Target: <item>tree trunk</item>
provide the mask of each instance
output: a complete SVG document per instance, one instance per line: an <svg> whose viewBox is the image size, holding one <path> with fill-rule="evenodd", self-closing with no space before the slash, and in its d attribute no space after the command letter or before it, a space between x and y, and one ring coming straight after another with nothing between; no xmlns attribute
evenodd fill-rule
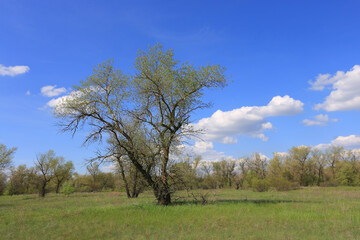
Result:
<svg viewBox="0 0 360 240"><path fill-rule="evenodd" d="M120 168L121 176L124 182L125 186L126 193L128 198L132 198L131 197L128 184L125 174L123 165L120 159L118 159L118 161Z"/></svg>
<svg viewBox="0 0 360 240"><path fill-rule="evenodd" d="M159 187L159 185L156 185L158 186L154 188L154 193L159 205L166 206L171 204L171 193L168 185L166 184L165 186L162 182Z"/></svg>
<svg viewBox="0 0 360 240"><path fill-rule="evenodd" d="M45 182L44 181L41 187L39 195L42 197L45 197L46 191L46 187L47 183Z"/></svg>
<svg viewBox="0 0 360 240"><path fill-rule="evenodd" d="M158 189L158 193L157 198L159 206L160 205L166 206L170 204L171 204L171 192L168 183L167 164L169 159L169 155L170 145L164 144L162 144L166 146L163 149L163 155L161 173L160 185Z"/></svg>
<svg viewBox="0 0 360 240"><path fill-rule="evenodd" d="M334 181L336 179L335 172L335 163L333 163L331 167L332 171L332 176Z"/></svg>
<svg viewBox="0 0 360 240"><path fill-rule="evenodd" d="M318 174L318 178L317 185L320 186L320 184L322 176L322 169L323 168L319 167Z"/></svg>
<svg viewBox="0 0 360 240"><path fill-rule="evenodd" d="M157 183L155 189L154 187L155 195L156 197L159 205L166 206L171 204L171 193L170 188L168 184L168 177L166 169L169 157L169 148L165 148L164 151L164 155L162 160L162 164L160 181Z"/></svg>
<svg viewBox="0 0 360 240"><path fill-rule="evenodd" d="M136 198L138 197L137 184L138 170L135 170L134 182L133 183L133 188L131 196L132 198Z"/></svg>
<svg viewBox="0 0 360 240"><path fill-rule="evenodd" d="M167 176L166 169L167 163L166 156L163 160L163 165L161 171L161 177L160 182L156 175L154 178L150 173L150 172L145 170L137 160L137 157L132 152L128 152L128 155L131 161L137 169L142 175L145 179L146 181L153 189L154 194L157 200L159 205L166 205L164 206L171 204L171 194L170 189L167 182Z"/></svg>
<svg viewBox="0 0 360 240"><path fill-rule="evenodd" d="M58 194L60 189L61 183L62 181L57 180L56 191L57 195Z"/></svg>

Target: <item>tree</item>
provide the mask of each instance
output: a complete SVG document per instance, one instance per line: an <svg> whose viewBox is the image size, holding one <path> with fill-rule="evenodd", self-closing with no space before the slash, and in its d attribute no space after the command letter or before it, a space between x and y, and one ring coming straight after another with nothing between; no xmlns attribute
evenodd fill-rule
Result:
<svg viewBox="0 0 360 240"><path fill-rule="evenodd" d="M198 187L199 183L198 173L197 169L201 160L201 156L195 156L193 157L187 156L178 161L174 162L170 167L170 172L171 182L174 186L177 189L181 190L185 189L189 194L191 190L192 190Z"/></svg>
<svg viewBox="0 0 360 240"><path fill-rule="evenodd" d="M340 146L332 146L326 150L326 158L331 170L332 178L333 181L335 181L337 177L336 174L337 173L336 170L338 162L342 160L344 156L344 148Z"/></svg>
<svg viewBox="0 0 360 240"><path fill-rule="evenodd" d="M168 167L171 153L174 146L185 137L199 132L192 128L190 117L196 110L210 106L201 100L206 88L225 87L227 79L224 75L224 69L217 65L209 65L197 68L186 62L181 64L174 58L172 50L164 50L161 45L156 45L145 52L139 51L134 67L135 73L131 75L126 75L121 71L114 68L112 61L108 61L95 68L93 74L80 84L70 96L55 108L56 116L62 120L63 130L74 133L87 122L93 130L84 141L87 142L101 139L105 132L114 138L118 146L125 151L129 159L142 175L149 185L153 188L154 194L159 204L164 205L170 204L172 191L169 185L169 171ZM154 171L155 167L159 171Z"/></svg>
<svg viewBox="0 0 360 240"><path fill-rule="evenodd" d="M285 167L283 161L286 156L282 154L274 152L273 157L269 162L267 177L271 186L272 187L273 187L278 191L285 191L290 190L295 188L295 185L290 182L287 178L286 176Z"/></svg>
<svg viewBox="0 0 360 240"><path fill-rule="evenodd" d="M116 158L118 164L117 166L117 170L124 184L125 190L128 198L137 198L139 195L144 189L146 185L143 179L143 178L138 170L131 162L123 158L126 158L126 156L120 156L118 155L114 158Z"/></svg>
<svg viewBox="0 0 360 240"><path fill-rule="evenodd" d="M217 182L214 176L213 171L213 166L212 162L207 161L203 161L199 163L199 168L201 172L201 174L203 178L202 187L206 189L212 189L217 187Z"/></svg>
<svg viewBox="0 0 360 240"><path fill-rule="evenodd" d="M47 190L46 186L54 177L54 164L58 161L58 157L56 157L55 153L53 150L49 150L47 153L43 153L38 155L35 164L36 168L39 173L40 176L39 181L40 181L39 186L39 194L41 197L45 197Z"/></svg>
<svg viewBox="0 0 360 240"><path fill-rule="evenodd" d="M132 163L129 159L126 151L118 146L115 139L111 138L107 140L107 147L104 154L100 151L96 153L98 155L89 161L91 164L97 161L100 161L99 165L104 162L113 163L116 167L116 172L119 176L122 181L128 198L137 198L139 194L143 191L146 185L144 179L139 171Z"/></svg>
<svg viewBox="0 0 360 240"><path fill-rule="evenodd" d="M297 181L303 186L309 185L310 180L309 179L311 176L310 172L311 168L309 168L309 164L311 149L311 147L305 146L299 146L297 147L292 147L289 151L289 157L288 157L291 162L292 168L292 173Z"/></svg>
<svg viewBox="0 0 360 240"><path fill-rule="evenodd" d="M72 162L70 161L65 162L64 158L60 156L55 159L52 165L52 170L54 174L54 180L56 185L55 190L56 193L59 193L61 187L64 182L71 179L73 173L74 167Z"/></svg>
<svg viewBox="0 0 360 240"><path fill-rule="evenodd" d="M218 162L213 162L213 169L215 178L217 182L217 187L220 188L224 187L225 186L232 187L232 185L235 173L234 174L235 166L235 161L227 161L223 159L222 161Z"/></svg>
<svg viewBox="0 0 360 240"><path fill-rule="evenodd" d="M73 180L74 186L76 190L76 191L81 192L88 192L92 191L92 177L88 175L82 175L75 172L73 175Z"/></svg>
<svg viewBox="0 0 360 240"><path fill-rule="evenodd" d="M243 157L239 159L238 158L239 166L238 168L240 172L236 175L234 181L235 179L236 189L238 189L243 188L245 185L248 173L248 166L247 164L249 161L250 160L248 156L244 157Z"/></svg>
<svg viewBox="0 0 360 240"><path fill-rule="evenodd" d="M268 164L266 158L262 157L259 153L253 153L247 163L249 171L257 178L260 179L265 179L266 175L267 167Z"/></svg>
<svg viewBox="0 0 360 240"><path fill-rule="evenodd" d="M0 170L1 170L9 166L10 166L11 162L12 159L14 154L17 149L16 147L11 148L7 148L5 145L1 144L0 145Z"/></svg>
<svg viewBox="0 0 360 240"><path fill-rule="evenodd" d="M322 151L316 148L314 149L313 149L311 154L317 171L317 185L320 186L320 183L324 181L324 170L326 166L327 162L326 157Z"/></svg>
<svg viewBox="0 0 360 240"><path fill-rule="evenodd" d="M268 174L270 178L278 177L282 177L283 175L284 170L283 168L283 164L281 160L281 155L275 152L274 154L273 152L273 158L269 161Z"/></svg>
<svg viewBox="0 0 360 240"><path fill-rule="evenodd" d="M8 185L8 194L12 195L17 194L21 194L28 193L28 190L30 186L30 183L28 178L29 176L29 171L26 166L27 165L20 165L16 168L11 168L10 171L10 177Z"/></svg>
<svg viewBox="0 0 360 240"><path fill-rule="evenodd" d="M94 191L98 190L97 181L98 177L100 173L101 172L99 168L99 164L96 162L91 162L87 167L87 171L88 171L90 175L92 180L91 183L91 187L92 191Z"/></svg>
<svg viewBox="0 0 360 240"><path fill-rule="evenodd" d="M344 160L336 164L340 166L336 166L338 169L336 176L336 179L339 184L343 185L354 186L359 185L360 181L360 167L359 156L352 151L351 150L343 152L343 156Z"/></svg>

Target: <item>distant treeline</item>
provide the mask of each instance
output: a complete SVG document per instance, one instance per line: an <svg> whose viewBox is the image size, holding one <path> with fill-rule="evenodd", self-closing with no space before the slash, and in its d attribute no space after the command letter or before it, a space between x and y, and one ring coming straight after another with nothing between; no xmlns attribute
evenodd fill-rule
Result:
<svg viewBox="0 0 360 240"><path fill-rule="evenodd" d="M352 150L345 151L343 147L334 146L322 151L316 148L312 148L307 146L292 147L287 153L274 153L272 160L258 153L254 153L249 157L244 157L237 160L223 160L219 162L210 162L194 161L190 164L183 162L174 165L179 169L176 171L185 173L183 179L187 179L186 185L192 188L207 188L209 189L231 187L229 188L244 189L251 188L255 191L266 191L271 190L283 191L295 189L304 186L360 186L360 163L359 152ZM179 170L188 168L187 170Z"/></svg>
<svg viewBox="0 0 360 240"><path fill-rule="evenodd" d="M302 186L360 186L360 159L357 151L344 150L342 147L334 146L323 151L306 146L292 147L287 153L274 153L273 158L269 159L259 153L255 153L248 157L244 157L236 160L224 160L217 162L202 161L200 156L192 158L188 157L174 162L169 169L170 184L174 190L217 189L222 188L251 189L255 191L266 191L270 190L283 191L296 189ZM60 156L56 156L51 149L48 153L39 155L33 167L22 165L16 167L8 167L6 171L0 172L0 195L29 194L38 193L42 196L49 192L69 194L75 192L120 191L126 192L128 197L137 197L143 190L150 189L135 167L125 161L120 161L114 168L114 172L108 173L101 172L98 163L94 162L87 167L88 174L79 174L74 172L72 161L66 161Z"/></svg>

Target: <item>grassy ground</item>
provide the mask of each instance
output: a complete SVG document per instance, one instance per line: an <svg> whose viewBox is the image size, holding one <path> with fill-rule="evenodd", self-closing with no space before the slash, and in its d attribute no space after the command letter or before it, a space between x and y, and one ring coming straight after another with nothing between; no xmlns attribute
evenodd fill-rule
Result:
<svg viewBox="0 0 360 240"><path fill-rule="evenodd" d="M360 188L305 188L297 191L256 193L249 191L223 190L213 191L210 197L211 203L206 205L196 204L181 200L172 206L162 207L154 204L153 197L150 193L143 194L137 199L127 199L124 194L114 193L94 193L74 194L68 197L61 195L49 194L45 199L41 199L34 195L10 196L0 196L0 239L360 239Z"/></svg>

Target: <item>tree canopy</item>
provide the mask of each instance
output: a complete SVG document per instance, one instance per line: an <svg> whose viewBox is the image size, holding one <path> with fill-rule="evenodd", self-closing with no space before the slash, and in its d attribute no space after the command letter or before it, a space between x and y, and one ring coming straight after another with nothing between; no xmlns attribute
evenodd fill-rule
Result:
<svg viewBox="0 0 360 240"><path fill-rule="evenodd" d="M0 143L0 170L1 170L7 167L11 164L11 161L15 152L17 149L16 147L10 148L8 148L4 145Z"/></svg>

